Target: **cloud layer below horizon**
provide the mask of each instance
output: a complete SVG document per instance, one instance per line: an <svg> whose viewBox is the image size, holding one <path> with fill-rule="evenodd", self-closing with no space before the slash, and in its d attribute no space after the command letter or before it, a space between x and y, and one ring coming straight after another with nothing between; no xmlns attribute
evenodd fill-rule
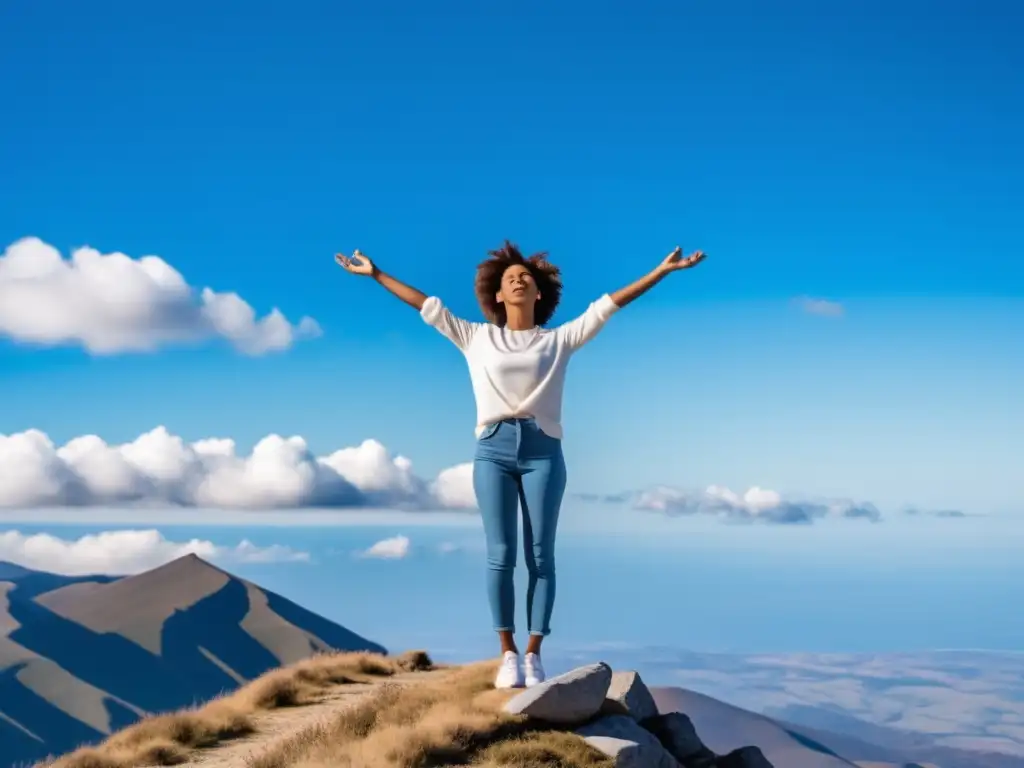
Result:
<svg viewBox="0 0 1024 768"><path fill-rule="evenodd" d="M188 554L194 554L205 559L226 564L252 563L307 562L311 559L308 553L277 544L262 548L244 539L233 547L220 546L208 540L196 539L180 542L168 540L157 529L142 530L120 530L84 535L77 539L65 539L45 533L26 535L17 530L0 531L0 561L8 561L31 569L71 576L102 574L119 576L139 573L161 565Z"/></svg>
<svg viewBox="0 0 1024 768"><path fill-rule="evenodd" d="M193 288L173 266L155 255L134 259L120 252L104 254L90 247L75 248L65 260L56 248L32 236L11 243L0 256L0 336L19 342L45 346L78 345L97 355L134 352L149 352L170 344L195 343L212 338L224 338L243 354L256 355L287 349L300 339L318 336L322 332L315 319L303 317L294 325L276 308L258 319L252 306L235 293Z"/></svg>
<svg viewBox="0 0 1024 768"><path fill-rule="evenodd" d="M78 436L60 447L38 429L0 436L0 509L16 510L95 507L137 509L181 508L235 510L318 510L369 509L420 512L477 509L472 482L472 463L462 463L441 471L431 481L417 475L409 458L394 454L373 438L317 457L302 437L271 434L258 441L248 454L239 453L235 441L227 438L212 438L189 442L160 426L125 444L109 444L96 435ZM823 519L880 521L883 514L871 502L845 499L812 499L789 496L755 486L741 493L714 484L694 491L665 485L611 496L577 493L574 499L612 503L672 517L701 515L729 522L752 522L772 524L806 524ZM948 511L941 513L918 513L926 516L961 517L963 513Z"/></svg>
<svg viewBox="0 0 1024 768"><path fill-rule="evenodd" d="M875 522L882 520L880 511L872 503L849 500L824 500L786 499L778 492L754 486L741 495L723 487L712 485L701 491L690 491L669 487L658 487L639 493L634 500L633 506L637 509L662 512L671 516L705 514L736 522L761 522L781 524L807 524L819 519L857 519Z"/></svg>

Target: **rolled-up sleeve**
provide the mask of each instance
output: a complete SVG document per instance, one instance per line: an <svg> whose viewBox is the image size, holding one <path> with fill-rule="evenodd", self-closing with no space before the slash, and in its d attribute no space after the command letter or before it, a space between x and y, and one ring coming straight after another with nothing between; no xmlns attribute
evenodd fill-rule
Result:
<svg viewBox="0 0 1024 768"><path fill-rule="evenodd" d="M470 322L454 316L444 305L438 297L428 297L424 303L420 311L421 316L426 323L433 327L455 344L462 352L467 349L477 330L482 324Z"/></svg>
<svg viewBox="0 0 1024 768"><path fill-rule="evenodd" d="M562 337L565 344L572 349L577 349L592 339L601 329L607 321L619 308L609 294L605 294L590 304L586 310L579 317L560 326L557 331Z"/></svg>

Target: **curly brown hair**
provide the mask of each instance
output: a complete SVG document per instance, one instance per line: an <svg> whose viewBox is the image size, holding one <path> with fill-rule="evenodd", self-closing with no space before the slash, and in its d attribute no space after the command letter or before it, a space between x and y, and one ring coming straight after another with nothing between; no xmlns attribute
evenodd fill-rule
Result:
<svg viewBox="0 0 1024 768"><path fill-rule="evenodd" d="M505 305L495 299L500 289L502 277L508 268L515 265L525 266L531 273L540 294L535 306L534 322L539 326L545 325L553 316L561 297L562 285L559 268L547 261L547 252L539 252L525 258L518 247L506 239L503 246L489 252L489 258L479 264L475 281L475 291L480 306L486 318L502 328L507 322Z"/></svg>

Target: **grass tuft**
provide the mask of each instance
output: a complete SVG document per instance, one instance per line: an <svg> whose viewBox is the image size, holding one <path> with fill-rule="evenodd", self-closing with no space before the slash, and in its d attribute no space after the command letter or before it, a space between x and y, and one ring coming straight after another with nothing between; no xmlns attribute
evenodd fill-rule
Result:
<svg viewBox="0 0 1024 768"><path fill-rule="evenodd" d="M488 768L609 768L613 761L575 735L557 731L542 731L529 733L490 745L479 754L478 765Z"/></svg>

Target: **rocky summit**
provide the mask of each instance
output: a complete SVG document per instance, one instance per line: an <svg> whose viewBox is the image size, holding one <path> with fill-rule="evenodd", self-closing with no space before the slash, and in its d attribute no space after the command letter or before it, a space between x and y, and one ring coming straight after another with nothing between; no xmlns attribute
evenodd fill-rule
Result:
<svg viewBox="0 0 1024 768"><path fill-rule="evenodd" d="M617 768L774 768L757 746L747 746L719 756L703 744L687 715L677 712L660 713L649 690L638 673L631 671L613 672L607 664L600 662L576 668L513 696L504 706L506 712L559 726L570 725L587 743L613 759Z"/></svg>

